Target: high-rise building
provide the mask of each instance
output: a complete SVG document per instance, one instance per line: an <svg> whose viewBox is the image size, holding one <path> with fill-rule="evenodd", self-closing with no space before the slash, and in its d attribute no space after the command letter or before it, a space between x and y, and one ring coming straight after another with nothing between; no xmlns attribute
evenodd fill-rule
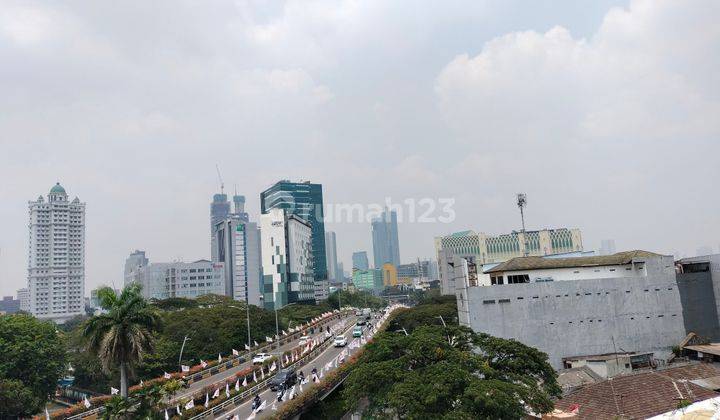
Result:
<svg viewBox="0 0 720 420"><path fill-rule="evenodd" d="M342 262L338 262L337 267L336 282L344 282L345 280L344 265Z"/></svg>
<svg viewBox="0 0 720 420"><path fill-rule="evenodd" d="M225 291L223 275L224 271L222 264L214 263L207 260L201 260L189 263L181 262L159 263L153 263L135 268L126 279L126 285L134 282L142 285L142 294L147 299L164 299L177 297L188 298L195 298L203 295L212 294L223 295ZM94 296L97 301L97 291L95 295L91 295L91 301Z"/></svg>
<svg viewBox="0 0 720 420"><path fill-rule="evenodd" d="M133 272L140 267L148 266L149 262L148 258L146 256L145 251L135 250L126 260L124 270L124 279L126 283L128 278Z"/></svg>
<svg viewBox="0 0 720 420"><path fill-rule="evenodd" d="M373 249L374 263L374 268L380 268L386 263L390 263L397 267L400 263L399 246L398 234L397 213L386 209L379 217L375 218L371 221Z"/></svg>
<svg viewBox="0 0 720 420"><path fill-rule="evenodd" d="M318 283L317 288L319 289L327 285L328 273L326 253L323 200L322 185L308 182L297 183L286 180L281 180L260 194L262 214L264 214L275 208L284 209L288 215L298 216L310 224L312 231L312 246L314 279Z"/></svg>
<svg viewBox="0 0 720 420"><path fill-rule="evenodd" d="M19 300L20 304L20 311L29 312L30 312L30 299L29 290L26 288L22 288L17 290L17 299Z"/></svg>
<svg viewBox="0 0 720 420"><path fill-rule="evenodd" d="M269 310L281 308L289 303L314 303L318 292L318 284L325 287L325 298L327 298L327 280L319 281L315 279L313 270L312 227L306 220L281 208L272 208L260 216L261 227L262 262L263 282L263 293L264 307Z"/></svg>
<svg viewBox="0 0 720 420"><path fill-rule="evenodd" d="M335 281L339 280L337 273L338 264L337 259L336 234L332 231L326 231L325 234L326 258L327 264L328 280Z"/></svg>
<svg viewBox="0 0 720 420"><path fill-rule="evenodd" d="M454 257L469 258L476 264L500 263L516 257L525 256L543 256L583 251L582 236L579 229L560 228L521 232L514 231L510 233L497 236L490 236L483 233L477 233L471 230L454 233L450 235L435 238L435 244L437 255L439 277L442 294L454 294L453 274L448 271L453 269L451 263Z"/></svg>
<svg viewBox="0 0 720 420"><path fill-rule="evenodd" d="M260 234L256 223L248 221L246 217L236 214L231 214L225 219L217 222L213 236L212 248L213 262L224 265L224 281L225 289L224 294L236 300L245 301L253 305L262 306L262 289Z"/></svg>
<svg viewBox="0 0 720 420"><path fill-rule="evenodd" d="M233 196L233 202L235 207L233 212L227 195L223 193L214 195L210 207L211 258L212 261L216 261L215 248L212 244L215 238L216 225L220 222L225 220L231 215L235 215L246 221L249 220L247 213L244 211L245 197L237 194Z"/></svg>
<svg viewBox="0 0 720 420"><path fill-rule="evenodd" d="M75 316L84 314L84 267L85 233L85 203L81 203L77 197L70 201L64 188L58 183L50 189L47 201L41 196L35 201L29 201L29 249L28 282L30 313L41 319L50 319L62 323Z"/></svg>
<svg viewBox="0 0 720 420"><path fill-rule="evenodd" d="M353 266L353 270L357 269L358 270L369 270L369 263L367 253L366 251L358 251L353 253L352 258Z"/></svg>

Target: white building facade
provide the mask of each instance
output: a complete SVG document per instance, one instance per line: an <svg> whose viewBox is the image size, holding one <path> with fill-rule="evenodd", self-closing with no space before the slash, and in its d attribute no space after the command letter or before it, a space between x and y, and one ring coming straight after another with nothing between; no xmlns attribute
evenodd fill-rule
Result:
<svg viewBox="0 0 720 420"><path fill-rule="evenodd" d="M207 260L200 260L192 262L151 263L147 265L136 267L126 278L126 285L134 282L142 285L142 294L147 299L164 299L177 297L186 298L195 298L209 294L223 295L225 290L223 274L224 266Z"/></svg>
<svg viewBox="0 0 720 420"><path fill-rule="evenodd" d="M29 310L36 318L53 320L61 324L74 317L85 313L84 303L85 221L85 203L81 203L77 197L70 202L64 188L58 183L51 188L46 201L41 195L36 201L29 201L29 241L28 280Z"/></svg>
<svg viewBox="0 0 720 420"><path fill-rule="evenodd" d="M514 231L508 234L493 236L470 230L435 238L435 244L438 267L438 277L440 281L442 295L450 295L454 294L453 274L448 263L452 262L453 257L469 258L477 264L481 265L495 263L500 263L516 257L526 256L543 256L579 252L583 251L582 233L579 229L558 228L522 232Z"/></svg>
<svg viewBox="0 0 720 420"><path fill-rule="evenodd" d="M17 299L19 300L20 304L20 311L29 312L30 312L30 297L28 288L22 288L17 290Z"/></svg>
<svg viewBox="0 0 720 420"><path fill-rule="evenodd" d="M303 219L294 215L288 215L284 209L274 208L261 215L261 231L264 308L269 309L278 309L290 303L315 303L316 293L324 288L315 286L313 266L312 247L312 232L311 225ZM327 298L327 287L324 287L325 298Z"/></svg>

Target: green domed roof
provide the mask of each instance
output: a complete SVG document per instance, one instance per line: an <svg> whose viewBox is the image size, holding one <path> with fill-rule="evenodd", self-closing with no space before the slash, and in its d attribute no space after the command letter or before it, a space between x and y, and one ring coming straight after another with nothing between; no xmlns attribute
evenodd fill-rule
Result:
<svg viewBox="0 0 720 420"><path fill-rule="evenodd" d="M57 182L56 185L51 188L50 193L53 194L66 194L66 192L64 188L58 183Z"/></svg>

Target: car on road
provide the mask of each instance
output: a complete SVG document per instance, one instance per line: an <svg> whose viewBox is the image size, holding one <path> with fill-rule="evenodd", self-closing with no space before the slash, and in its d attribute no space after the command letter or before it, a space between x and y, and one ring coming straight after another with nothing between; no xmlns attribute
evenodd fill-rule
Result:
<svg viewBox="0 0 720 420"><path fill-rule="evenodd" d="M253 357L252 362L254 364L261 364L271 359L272 355L268 353L258 353Z"/></svg>
<svg viewBox="0 0 720 420"><path fill-rule="evenodd" d="M347 341L345 336L343 335L339 335L335 337L334 342L334 347L343 347L347 345Z"/></svg>
<svg viewBox="0 0 720 420"><path fill-rule="evenodd" d="M361 337L363 332L363 330L362 326L355 326L353 330L353 337Z"/></svg>
<svg viewBox="0 0 720 420"><path fill-rule="evenodd" d="M297 375L294 369L290 368L280 370L269 382L269 386L271 391L275 392L281 387L287 389L297 383Z"/></svg>
<svg viewBox="0 0 720 420"><path fill-rule="evenodd" d="M306 344L310 341L310 337L306 335L304 335L300 337L299 342L299 346L302 346Z"/></svg>
<svg viewBox="0 0 720 420"><path fill-rule="evenodd" d="M366 325L366 320L364 318L357 320L357 324L358 326L362 326Z"/></svg>

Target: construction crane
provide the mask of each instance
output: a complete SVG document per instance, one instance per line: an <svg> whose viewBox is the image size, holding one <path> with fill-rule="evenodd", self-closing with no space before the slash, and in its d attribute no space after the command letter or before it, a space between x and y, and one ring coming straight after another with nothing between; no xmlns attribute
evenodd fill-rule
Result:
<svg viewBox="0 0 720 420"><path fill-rule="evenodd" d="M220 184L221 192L221 194L224 194L224 183L222 179L221 174L219 170L219 167L216 163L216 169Z"/></svg>

